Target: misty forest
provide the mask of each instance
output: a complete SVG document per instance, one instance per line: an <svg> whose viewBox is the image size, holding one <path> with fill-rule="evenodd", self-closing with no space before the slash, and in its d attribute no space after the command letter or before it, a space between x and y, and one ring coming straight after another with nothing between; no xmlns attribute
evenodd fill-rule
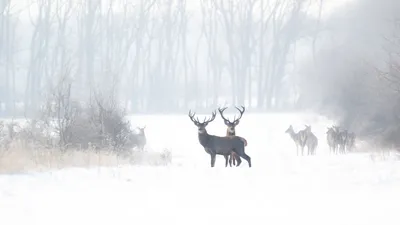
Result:
<svg viewBox="0 0 400 225"><path fill-rule="evenodd" d="M82 224L201 225L243 224L258 225L358 225L399 225L400 178L400 0L0 0L0 224L78 225Z"/></svg>
<svg viewBox="0 0 400 225"><path fill-rule="evenodd" d="M0 5L0 112L1 118L33 118L44 121L46 117L59 117L58 126L63 145L78 142L76 133L91 133L89 128L81 126L77 128L71 124L83 124L85 116L96 117L99 123L94 125L104 133L118 129L120 133L111 135L113 146L118 148L118 140L126 125L117 118L125 114L187 114L189 109L207 113L223 104L244 105L249 112L278 112L303 110L316 112L339 121L339 125L355 131L358 137L371 139L383 146L400 146L400 47L400 2L395 0L350 0L346 1L326 0L128 0L1 0ZM93 144L99 137L89 137Z"/></svg>

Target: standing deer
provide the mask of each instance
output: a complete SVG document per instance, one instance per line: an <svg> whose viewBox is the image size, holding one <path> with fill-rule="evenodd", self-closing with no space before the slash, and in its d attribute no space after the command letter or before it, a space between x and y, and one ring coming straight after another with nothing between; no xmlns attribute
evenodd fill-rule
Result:
<svg viewBox="0 0 400 225"><path fill-rule="evenodd" d="M303 156L304 150L304 146L305 148L307 136L305 131L304 130L300 130L297 134L294 130L291 124L288 129L284 132L287 133L288 133L294 142L295 142L297 151L297 157L299 154L299 145L301 148L301 152Z"/></svg>
<svg viewBox="0 0 400 225"><path fill-rule="evenodd" d="M339 131L339 129L337 129L338 135L339 151L339 153L344 154L346 153L346 144L348 137L348 132L347 130Z"/></svg>
<svg viewBox="0 0 400 225"><path fill-rule="evenodd" d="M236 119L236 115L234 118L233 122L232 122L228 119L224 117L223 112L228 108L226 107L221 109L220 107L218 110L219 112L221 117L224 121L224 122L227 127L227 129L226 136L230 137L231 136L236 136L235 128L239 123L241 118L245 111L245 107L241 105L242 109L241 111L238 107L234 107L239 111L240 115L239 118ZM236 165L236 161L238 161L240 160L239 156L234 153L236 152L232 152L232 153L229 157L229 164L231 165L233 160L233 165ZM243 141L246 148L247 145L247 140L243 138Z"/></svg>
<svg viewBox="0 0 400 225"><path fill-rule="evenodd" d="M197 126L198 130L198 135L199 143L203 146L205 151L211 156L211 167L214 167L216 159L216 155L223 155L225 159L225 168L228 164L228 156L235 152L239 156L246 160L251 168L251 159L245 152L245 146L242 137L236 136L226 137L222 137L208 134L206 129L207 125L215 119L216 115L216 111L213 112L211 118L206 120L206 117L203 122L199 122L198 118L194 119L195 113L192 114L190 110L188 115L192 122ZM242 163L239 157L237 167Z"/></svg>
<svg viewBox="0 0 400 225"><path fill-rule="evenodd" d="M335 129L334 127L329 127L326 133L327 133L327 142L330 149L330 153L336 154L338 149L338 134Z"/></svg>
<svg viewBox="0 0 400 225"><path fill-rule="evenodd" d="M307 136L306 140L306 144L308 149L308 155L315 155L316 153L316 149L318 145L318 138L313 134L311 130L311 126L304 125L306 126L306 129L303 131L305 131Z"/></svg>
<svg viewBox="0 0 400 225"><path fill-rule="evenodd" d="M348 151L352 151L354 149L355 141L355 134L354 132L350 132L349 131L347 140L346 145L346 147Z"/></svg>
<svg viewBox="0 0 400 225"><path fill-rule="evenodd" d="M142 127L137 127L137 130L140 131L136 134L132 133L130 136L129 141L133 146L134 147L136 147L141 150L144 150L144 148L147 143L147 139L145 134L145 130L146 126Z"/></svg>

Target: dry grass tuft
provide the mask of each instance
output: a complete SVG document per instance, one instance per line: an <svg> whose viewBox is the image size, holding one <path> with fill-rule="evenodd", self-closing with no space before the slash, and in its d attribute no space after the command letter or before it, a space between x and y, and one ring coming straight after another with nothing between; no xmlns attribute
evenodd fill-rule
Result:
<svg viewBox="0 0 400 225"><path fill-rule="evenodd" d="M107 167L114 167L122 165L143 164L156 166L163 165L167 165L171 163L170 151L165 151L161 153L155 152L134 152L128 156L120 156L111 151L92 151L76 150L70 149L66 151L62 151L58 149L48 149L44 148L38 149L30 149L18 144L11 144L8 149L9 150L0 149L0 173L39 172L76 167L86 168Z"/></svg>

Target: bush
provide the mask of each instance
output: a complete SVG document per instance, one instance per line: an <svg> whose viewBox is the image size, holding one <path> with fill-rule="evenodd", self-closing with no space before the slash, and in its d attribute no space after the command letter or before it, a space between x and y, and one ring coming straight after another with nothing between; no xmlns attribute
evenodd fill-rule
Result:
<svg viewBox="0 0 400 225"><path fill-rule="evenodd" d="M117 104L116 97L112 92L104 97L104 93L98 93L92 92L88 101L79 101L71 97L72 84L64 77L48 93L35 118L26 120L24 124L12 121L8 123L0 122L0 172L10 171L14 172L35 169L39 170L61 168L72 166L89 166L93 165L102 166L115 166L120 163L148 163L152 165L165 165L171 163L171 157L167 150L161 153L132 152L133 147L138 144L135 134L131 128L130 122L125 120L125 110Z"/></svg>

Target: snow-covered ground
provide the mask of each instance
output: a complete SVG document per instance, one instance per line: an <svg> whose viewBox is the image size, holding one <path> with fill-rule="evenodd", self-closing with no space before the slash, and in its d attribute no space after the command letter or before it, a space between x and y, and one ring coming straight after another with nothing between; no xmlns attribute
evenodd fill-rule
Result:
<svg viewBox="0 0 400 225"><path fill-rule="evenodd" d="M248 142L247 154L252 157L253 168L249 168L245 160L239 168L224 168L224 157L217 156L216 168L210 168L210 157L204 152L197 139L197 129L187 116L132 116L132 124L147 125L148 151L155 151L167 148L171 150L173 155L172 165L167 167L133 166L123 166L116 168L79 169L75 168L42 173L0 175L0 224L9 225L14 224L67 225L90 224L162 224L181 225L242 224L251 225L258 224L323 225L400 224L397 207L400 200L400 161L372 161L369 154L352 154L341 156L329 156L326 144L325 128L332 123L320 116L297 114L276 114L254 115L246 112L237 128L237 134L246 138ZM315 157L296 157L296 147L285 131L291 123L296 131L308 124L312 124L312 129L319 139L319 148ZM219 114L217 119L208 126L208 133L225 135L225 128Z"/></svg>

